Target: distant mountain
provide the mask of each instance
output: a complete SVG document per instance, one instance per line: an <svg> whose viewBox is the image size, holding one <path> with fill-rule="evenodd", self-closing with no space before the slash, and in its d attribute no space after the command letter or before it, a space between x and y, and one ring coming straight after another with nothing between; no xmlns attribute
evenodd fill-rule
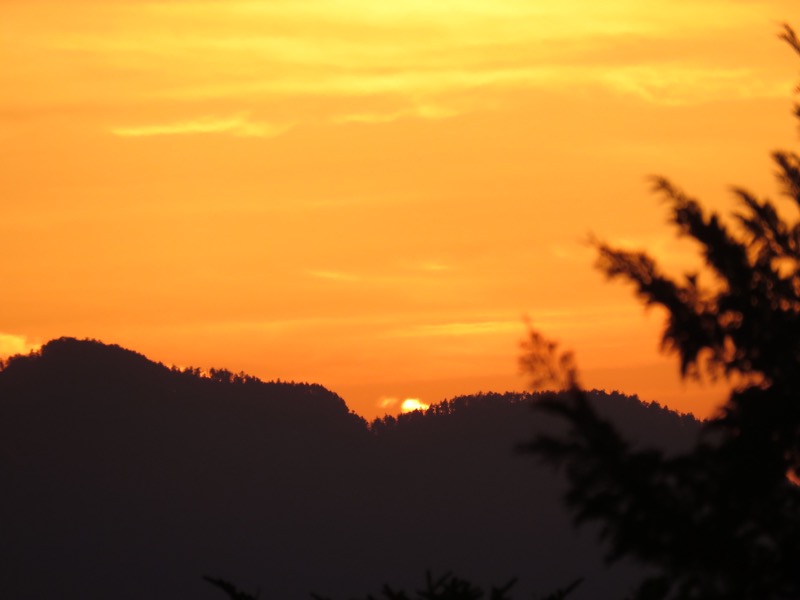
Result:
<svg viewBox="0 0 800 600"><path fill-rule="evenodd" d="M96 342L63 338L46 344L38 353L8 359L0 375L0 596L18 600L52 598L157 600L170 598L221 599L222 593L201 580L203 575L223 577L270 600L308 599L310 590L341 599L378 591L383 582L414 588L426 570L451 571L481 584L500 583L518 575L518 596L548 592L584 575L586 581L573 598L620 598L632 579L630 565L607 570L591 532L575 533L560 503L560 477L512 450L537 432L559 426L531 409L536 394L483 394L444 401L423 412L389 417L369 423L349 411L342 398L318 385L266 382L241 374L173 370L128 350ZM593 401L635 438L675 451L691 443L699 424L693 419L622 395L592 392Z"/></svg>

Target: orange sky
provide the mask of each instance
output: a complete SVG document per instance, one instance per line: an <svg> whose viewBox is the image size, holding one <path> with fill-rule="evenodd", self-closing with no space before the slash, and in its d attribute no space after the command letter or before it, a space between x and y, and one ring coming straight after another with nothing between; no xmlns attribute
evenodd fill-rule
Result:
<svg viewBox="0 0 800 600"><path fill-rule="evenodd" d="M675 361L657 354L661 315L644 312L625 286L604 282L584 241L589 233L628 246L646 248L674 270L693 262L693 246L674 241L661 204L647 191L646 174L661 173L718 209L730 208L730 183L775 196L769 150L796 145L790 110L797 60L776 35L783 20L798 25L796 0L549 0L460 0L376 2L372 0L1 0L0 5L0 184L2 255L0 262L0 355L20 351L60 335L95 338L129 347L168 364L225 367L263 377L320 382L344 396L351 408L368 418L397 410L405 397L431 402L460 393L524 388L516 363L526 314L543 332L575 350L586 385L617 389L705 415L722 391L680 383Z"/></svg>

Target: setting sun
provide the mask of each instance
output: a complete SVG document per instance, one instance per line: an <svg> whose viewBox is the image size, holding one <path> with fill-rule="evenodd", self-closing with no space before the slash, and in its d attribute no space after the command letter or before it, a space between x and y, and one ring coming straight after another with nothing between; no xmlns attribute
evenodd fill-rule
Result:
<svg viewBox="0 0 800 600"><path fill-rule="evenodd" d="M406 413L416 411L423 411L430 407L429 405L422 402L418 399L414 398L408 398L403 401L401 405L401 412Z"/></svg>

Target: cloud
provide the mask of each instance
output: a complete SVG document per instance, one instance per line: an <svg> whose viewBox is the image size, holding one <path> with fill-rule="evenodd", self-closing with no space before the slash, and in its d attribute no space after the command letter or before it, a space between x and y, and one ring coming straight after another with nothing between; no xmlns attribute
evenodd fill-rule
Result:
<svg viewBox="0 0 800 600"><path fill-rule="evenodd" d="M241 114L226 118L206 117L197 119L163 124L112 128L111 132L115 135L125 137L137 137L175 135L214 134L228 134L241 137L275 137L287 131L292 125L280 125L249 120L246 115Z"/></svg>
<svg viewBox="0 0 800 600"><path fill-rule="evenodd" d="M346 114L333 117L331 122L338 123L356 123L375 124L392 122L402 118L416 118L428 120L444 119L456 116L464 112L459 110L438 104L420 104L409 108L384 112L370 111Z"/></svg>
<svg viewBox="0 0 800 600"><path fill-rule="evenodd" d="M447 264L436 262L423 262L419 267L422 271L431 272L440 272L449 270L451 267Z"/></svg>
<svg viewBox="0 0 800 600"><path fill-rule="evenodd" d="M398 97L407 107L387 111L363 110L331 115L328 120L333 123L388 123L404 118L438 120L472 112L490 105L492 94L526 90L580 90L587 86L637 98L648 103L667 105L686 105L724 99L772 98L783 97L792 84L792 76L758 77L752 68L730 68L720 65L700 66L685 64L609 64L578 63L579 59L561 64L532 64L536 57L529 57L529 63L505 66L491 65L443 65L435 68L345 69L312 70L314 77L306 77L302 71L267 80L256 77L221 78L199 82L185 82L154 90L153 95L162 101L173 102L246 98L267 99L299 97L365 99L389 95ZM459 108L447 106L441 102L445 98L459 98ZM419 105L413 100L415 96L427 98L426 103ZM479 89L483 100L477 101L474 95Z"/></svg>
<svg viewBox="0 0 800 600"><path fill-rule="evenodd" d="M227 100L237 107L272 103L290 123L386 123L405 118L436 119L487 109L510 90L549 89L572 91L593 86L657 103L682 104L732 97L785 97L792 76L762 75L766 59L742 32L761 22L769 28L770 14L780 15L778 0L756 3L699 0L693 2L618 0L533 3L528 0L461 0L388 2L311 0L288 2L193 0L92 2L90 11L75 11L71 3L17 2L9 17L9 68L0 71L0 87L6 92L0 109L49 112L54 106L125 112L155 104L178 106ZM225 118L209 117L172 123L114 126L113 134L127 137L203 134L274 137L290 126L256 121L238 115ZM376 111L375 96L392 96L392 106Z"/></svg>
<svg viewBox="0 0 800 600"><path fill-rule="evenodd" d="M309 271L307 273L313 277L328 280L348 282L358 281L362 278L354 274L335 271Z"/></svg>
<svg viewBox="0 0 800 600"><path fill-rule="evenodd" d="M522 332L525 328L520 320L507 321L494 321L462 322L416 325L400 330L395 331L394 335L398 337L427 337L450 336L462 336L483 335L512 332Z"/></svg>
<svg viewBox="0 0 800 600"><path fill-rule="evenodd" d="M398 404L399 400L394 397L383 397L379 399L378 404L379 407L384 409L392 407Z"/></svg>
<svg viewBox="0 0 800 600"><path fill-rule="evenodd" d="M690 67L678 65L660 65L658 66L635 66L610 69L599 75L597 82L619 93L636 96L650 103L676 106L723 99L740 98L766 98L780 96L790 88L790 78L769 81L759 80L758 76L749 69L733 68L735 69Z"/></svg>
<svg viewBox="0 0 800 600"><path fill-rule="evenodd" d="M29 341L25 336L4 333L0 333L0 359L19 354L26 354L32 351L38 350L41 346L41 344Z"/></svg>
<svg viewBox="0 0 800 600"><path fill-rule="evenodd" d="M409 115L409 111L402 110L382 113L378 112L366 112L347 114L333 117L332 122L337 124L358 123L372 124L392 122Z"/></svg>

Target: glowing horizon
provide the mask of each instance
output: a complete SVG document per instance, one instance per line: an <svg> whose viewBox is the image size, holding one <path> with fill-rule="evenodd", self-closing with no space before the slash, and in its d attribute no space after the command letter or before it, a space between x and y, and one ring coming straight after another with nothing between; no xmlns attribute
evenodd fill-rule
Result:
<svg viewBox="0 0 800 600"><path fill-rule="evenodd" d="M731 209L730 184L777 197L768 152L796 144L790 104L797 73L795 58L777 38L780 22L792 20L790 0L677 2L470 0L431 2L175 0L169 2L10 0L0 5L0 37L6 62L0 74L0 138L6 151L0 169L5 249L1 275L5 290L0 307L0 356L27 351L52 338L71 336L120 344L161 362L244 371L263 378L319 382L343 396L353 410L369 417L382 415L384 398L415 398L425 405L463 393L525 389L516 365L527 316L548 336L575 350L587 386L615 389L705 416L721 396L721 388L692 387L679 381L676 362L658 354L660 314L646 314L624 286L609 284L592 268L593 252L584 242L591 233L618 245L648 249L676 274L695 262L694 248L677 241L664 223L663 207L648 192L647 174L661 173L718 211Z"/></svg>

